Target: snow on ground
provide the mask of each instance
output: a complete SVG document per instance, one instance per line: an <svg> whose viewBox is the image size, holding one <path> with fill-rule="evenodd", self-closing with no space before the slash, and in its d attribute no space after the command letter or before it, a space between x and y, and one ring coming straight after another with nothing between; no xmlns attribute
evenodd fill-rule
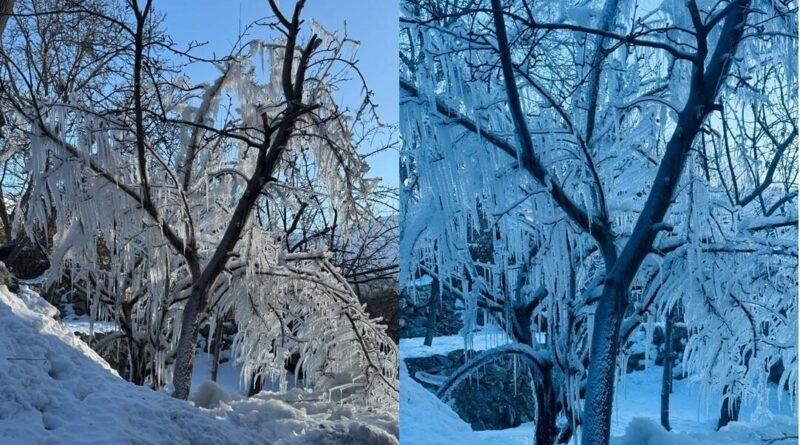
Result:
<svg viewBox="0 0 800 445"><path fill-rule="evenodd" d="M402 359L424 357L439 354L446 354L455 350L465 349L465 345L464 338L460 335L445 336L435 337L431 347L424 346L424 337L408 338L400 339L400 343L399 354ZM473 342L472 349L478 351L484 350L494 347L504 345L509 343L508 336L501 330L495 328L491 328L483 331L476 332L473 336Z"/></svg>
<svg viewBox="0 0 800 445"><path fill-rule="evenodd" d="M612 445L691 445L714 444L751 445L769 443L780 445L797 444L797 420L788 399L778 402L777 391L773 388L768 401L763 406L743 405L740 420L717 432L714 431L719 405L710 404L701 399L699 386L686 379L674 382L674 392L671 398L671 433L659 426L661 367L652 366L642 371L628 374L618 388L612 422ZM495 431L474 431L446 404L410 377L404 359L441 354L464 348L462 336L435 337L431 347L423 346L423 338L400 339L400 399L400 433L403 443L434 445L462 445L466 443L486 445L504 444L513 445L533 445L534 424L530 423L511 429ZM507 342L494 331L474 336L474 349L482 350Z"/></svg>
<svg viewBox="0 0 800 445"><path fill-rule="evenodd" d="M84 316L79 318L63 320L63 325L67 327L71 331L91 335L95 333L107 333L117 331L118 327L114 322L106 321L99 321L91 322L88 317Z"/></svg>
<svg viewBox="0 0 800 445"><path fill-rule="evenodd" d="M219 364L216 384L225 391L231 394L245 396L247 395L248 389L241 378L241 366L231 361L227 361ZM191 391L195 392L206 382L211 380L212 355L204 352L199 352L196 357L193 369Z"/></svg>
<svg viewBox="0 0 800 445"><path fill-rule="evenodd" d="M43 299L23 286L18 297L2 286L0 290L0 443L29 444L62 443L210 443L258 443L255 435L198 409L186 402L173 399L167 394L132 385L118 377L108 364L67 328L52 318L58 311Z"/></svg>
<svg viewBox="0 0 800 445"><path fill-rule="evenodd" d="M659 423L660 415L660 399L662 367L651 365L644 370L626 375L621 383L617 385L614 413L612 417L612 435L621 435L625 433L631 421L637 418L650 418ZM722 402L713 395L704 395L700 385L692 382L688 378L674 382L670 402L670 425L674 431L711 431L715 429ZM740 412L740 421L745 422L759 418L766 412L781 416L794 417L789 398L785 397L778 402L777 388L773 385L770 389L770 398L760 406L755 403L744 403Z"/></svg>
<svg viewBox="0 0 800 445"><path fill-rule="evenodd" d="M795 418L784 416L776 416L767 411L762 411L760 416L749 422L745 421L734 423L716 432L712 431L678 431L668 432L663 429L658 422L648 418L634 418L627 427L625 436L612 438L611 445L758 445L769 444L782 445L797 444L797 422Z"/></svg>
<svg viewBox="0 0 800 445"><path fill-rule="evenodd" d="M240 396L246 396L248 392L248 387L242 379L242 368L241 364L229 360L219 364L217 375L216 383L222 390L233 395ZM205 352L198 352L195 361L193 369L191 391L196 391L206 382L211 381L211 373L213 357L212 354ZM276 379L274 380L267 380L262 383L262 390L278 392L281 383ZM287 384L289 388L300 387L304 386L302 380L296 381L290 373L287 377Z"/></svg>
<svg viewBox="0 0 800 445"><path fill-rule="evenodd" d="M202 383L191 399L199 406L210 408L212 412L238 426L255 431L264 442L279 445L329 444L354 445L366 444L385 445L397 445L397 419L391 413L380 410L364 410L345 404L340 405L321 399L318 395L299 389L292 389L285 393L264 391L250 398L228 393L211 381Z"/></svg>
<svg viewBox="0 0 800 445"><path fill-rule="evenodd" d="M119 329L117 323L110 321L94 321L87 315L76 315L73 304L65 304L64 307L65 311L62 315L62 324L74 332L91 335L95 333L105 333L117 331Z"/></svg>
<svg viewBox="0 0 800 445"><path fill-rule="evenodd" d="M394 413L352 407L324 401L310 392L294 390L284 394L265 392L250 398L228 393L212 383L198 386L192 397L200 407L170 397L168 393L135 386L118 377L107 363L65 326L54 319L59 311L25 286L15 295L0 285L0 443L27 444L65 443L80 444L132 443L141 444L248 444L269 443L277 445L312 444L360 444L397 445L397 422ZM220 376L229 383L236 368L229 364Z"/></svg>

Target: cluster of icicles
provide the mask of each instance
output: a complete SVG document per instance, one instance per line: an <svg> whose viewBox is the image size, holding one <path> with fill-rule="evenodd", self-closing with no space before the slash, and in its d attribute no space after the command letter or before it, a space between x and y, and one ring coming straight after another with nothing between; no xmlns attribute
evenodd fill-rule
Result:
<svg viewBox="0 0 800 445"><path fill-rule="evenodd" d="M154 221L126 191L141 192L131 121L113 117L99 117L79 104L54 104L42 111L43 121L31 120L31 153L29 161L34 195L27 212L18 222L30 232L51 230L55 248L47 278L49 283L62 282L64 278L90 299L93 320L112 320L124 327L125 332L141 349L139 357L147 362L157 386L168 384L181 324L182 306L191 289L191 278L186 261L166 240L161 223L170 226L181 238L195 237L203 265L213 253L257 159L255 148L199 130L193 125L178 125L167 143L152 142L147 163L151 193L163 221ZM225 271L212 288L208 312L211 318L232 310L238 327L233 354L243 365L243 380L260 377L279 381L282 388L287 388L286 360L298 353L305 385L319 391L338 394L377 406L396 399L396 349L379 320L371 319L346 281L322 252L287 255L280 224L258 210L247 220L243 238L237 244ZM336 105L326 81L342 50L332 34L323 33L323 46L331 57L316 64L306 85L305 100L320 106L300 123L302 134L290 140L276 174L280 180L263 191L268 207L296 211L300 202L321 202L320 213L337 211L341 222L339 232L348 232L347 224L364 224L365 202L375 181L364 177L367 168L351 139L348 121ZM232 95L235 120L221 123L249 138L258 139L262 112L273 122L284 109L280 83L283 54L283 45L250 42L250 51L219 66L220 77L193 96L167 85L158 85L170 116L208 126L219 125L226 112L220 105L225 94ZM311 172L309 177L292 177Z"/></svg>
<svg viewBox="0 0 800 445"><path fill-rule="evenodd" d="M501 139L518 146L503 83L491 70L497 67L497 52L491 44L482 45L475 33L493 41L491 15L478 13L463 20L447 20L447 33L435 26L408 24L409 32L401 34L401 49L415 64L401 67L401 79L414 87L401 91L401 123L405 146L401 159L405 180L402 186L401 285L417 305L428 302L429 292L420 290L427 276L435 276L442 292L453 292L462 317L465 348L470 350L474 333L488 324L510 334L514 324L512 307L526 304L540 287L549 293L532 313L533 348L553 357L560 395L575 421L580 415L594 311L605 273L601 254L590 235L578 229L552 199L548 185L537 182L489 139ZM630 306L622 331L626 335L618 368L622 380L633 341L643 342L651 360L656 352L650 345L655 328L673 308L680 314L689 334L681 371L701 382L709 401L718 400L724 386L736 397L765 398L769 368L780 361L786 366L779 381L793 399L797 383L796 226L754 232L748 229L766 221L797 220L791 203L782 214L765 219L756 203L743 208L730 204L721 179L704 175L699 153L693 152L666 222L670 228L655 241L667 254L648 256L631 287ZM608 204L611 222L621 248L631 231L650 189L666 142L676 127L674 107L685 102L690 68L656 51L622 46L606 59L592 153ZM537 156L572 198L590 214L598 212L597 197L574 134L539 91L560 91L564 86L546 63L522 67L530 76L517 80ZM743 44L741 60L758 60L797 47L780 39L773 44L760 41ZM688 21L683 2L669 1L645 17L655 26ZM775 97L755 96L742 87L725 90L720 100L768 107ZM563 34L553 33L563 40L557 50L548 40L542 58L574 49L582 58L583 36L573 41ZM577 121L583 118L586 90L576 86L576 93L560 104ZM746 170L749 155L739 148L732 161L746 189L755 187ZM764 192L773 203L792 192L777 185ZM775 73L786 86L796 77L794 64ZM535 12L541 23L558 21L543 11ZM730 132L731 144L742 147L741 133ZM467 129L452 112L473 123L476 129ZM619 19L620 33L634 20ZM409 6L404 13L412 17L421 12ZM515 27L509 27L509 41L515 41ZM530 79L551 79L531 86ZM777 19L767 26L787 26ZM586 72L579 72L574 79L585 79ZM657 97L650 91L667 91Z"/></svg>

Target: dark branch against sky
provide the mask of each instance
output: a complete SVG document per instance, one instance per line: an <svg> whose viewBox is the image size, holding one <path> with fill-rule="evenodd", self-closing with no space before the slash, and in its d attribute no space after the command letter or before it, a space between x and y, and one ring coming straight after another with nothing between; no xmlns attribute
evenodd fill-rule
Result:
<svg viewBox="0 0 800 445"><path fill-rule="evenodd" d="M398 35L397 30L398 4L394 1L346 0L308 0L303 13L309 21L313 19L328 30L343 30L345 26L349 37L360 42L358 53L359 65L374 96L372 100L379 105L378 111L384 123L396 123L398 119ZM221 56L227 54L233 46L241 29L253 21L270 15L267 0L228 0L223 2L212 0L170 0L154 2L157 10L166 14L164 25L168 32L180 46L184 47L193 41L207 42L206 46L196 49L196 54L202 56ZM370 175L382 177L386 186L398 187L398 153L393 149L369 157ZM363 97L358 82L354 81L342 86L339 92L340 104L352 108L357 107ZM214 74L212 67L196 65L185 73L197 81L209 81ZM279 4L286 11L291 11L294 1L284 1ZM369 152L369 147L362 147L363 152Z"/></svg>

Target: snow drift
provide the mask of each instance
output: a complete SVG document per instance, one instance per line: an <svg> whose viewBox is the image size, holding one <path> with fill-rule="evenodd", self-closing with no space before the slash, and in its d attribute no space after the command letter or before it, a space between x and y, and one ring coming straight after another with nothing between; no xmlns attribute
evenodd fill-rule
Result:
<svg viewBox="0 0 800 445"><path fill-rule="evenodd" d="M278 445L300 444L361 444L394 445L398 443L396 416L389 412L368 411L324 401L312 393L296 390L284 394L265 392L247 399L226 393L213 383L203 384L192 398L198 406L172 398L167 393L133 385L119 377L113 369L87 345L54 318L58 311L24 285L17 295L0 285L0 443L69 443L73 444L104 443L191 443L240 444L271 443Z"/></svg>
<svg viewBox="0 0 800 445"><path fill-rule="evenodd" d="M43 299L23 286L18 295L11 293L4 286L0 288L0 442L13 443L198 443L258 443L256 436L187 403L171 398L168 394L133 385L121 379L100 356L52 317L59 312Z"/></svg>
<svg viewBox="0 0 800 445"><path fill-rule="evenodd" d="M768 412L762 412L758 417L758 422L741 422L733 423L716 432L668 432L654 420L645 418L635 418L628 425L624 437L612 438L611 445L710 445L714 444L737 445L749 445L766 443L773 444L797 444L797 424L788 416L775 416Z"/></svg>

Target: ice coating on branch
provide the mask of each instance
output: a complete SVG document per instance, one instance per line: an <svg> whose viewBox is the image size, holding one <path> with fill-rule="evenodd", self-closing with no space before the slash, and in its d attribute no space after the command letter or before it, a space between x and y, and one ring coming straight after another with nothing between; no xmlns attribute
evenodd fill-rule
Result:
<svg viewBox="0 0 800 445"><path fill-rule="evenodd" d="M668 139L687 130L678 126L678 114L688 99L693 65L669 52L640 45L618 44L602 61L593 134L583 147L578 137L587 137L592 38L585 33L551 29L546 34L508 15L506 19L521 104L536 155L547 170L541 182L519 165L521 151L499 65L492 14L465 13L462 19L432 18L430 11L409 6L402 13L432 26L404 21L400 47L408 62L401 64L401 127L405 145L400 159L406 178L401 196L406 227L401 238L401 282L419 305L428 297L412 292L421 277L432 276L451 287L462 313L465 346L482 322L519 335L513 310L534 304L529 321L538 341L533 347L547 350L557 357L553 377L574 421L580 419L591 335L597 303L602 294L606 272L602 254L590 233L578 227L552 197L557 183L588 217L602 210L589 156L604 194L617 253L625 246L651 190L663 186L654 182ZM621 378L633 349L655 359L649 343L668 312L676 309L689 333L682 371L701 381L708 400L719 399L724 387L730 396L754 400L764 396L769 367L789 363L780 377L789 398L796 396L796 282L797 264L796 164L797 144L792 123L796 114L796 40L785 35L780 38L746 38L729 61L736 65L718 95L725 112L711 112L696 139L665 220L652 226L658 237L630 285L630 302L621 328L617 375ZM682 0L646 3L620 2L612 17L602 17L604 2L541 4L532 12L536 23L591 25L608 18L610 30L622 34L675 26L668 34L649 31L642 37L691 54L695 45L690 14ZM797 31L796 16L767 1L754 2L766 32ZM770 184L760 188L769 165L787 139L787 146ZM727 4L700 0L701 17L707 20ZM526 18L528 12L521 2L506 2L503 7ZM710 29L709 52L713 54L722 24ZM535 290L542 286L548 294L539 301ZM753 199L741 203L754 189L759 191ZM784 56L791 64L774 64Z"/></svg>
<svg viewBox="0 0 800 445"><path fill-rule="evenodd" d="M131 115L99 117L81 104L53 104L43 111L43 121L31 119L31 154L27 164L32 174L31 194L48 198L32 200L24 215L18 212L18 223L32 235L34 230L55 230L48 284L68 276L72 285L89 296L93 320L119 320L156 378L155 386L168 385L181 325L182 309L193 283L184 255L193 241L202 267L211 258L252 173L264 138L262 115L270 125L287 109L280 80L284 43L257 42L220 66L220 77L187 94L178 87L188 81L144 86L150 90L158 89L171 119L160 138L148 139L146 168L158 220L142 209L142 185L134 148L135 134ZM340 37L317 28L327 53L309 71L301 100L317 107L298 121L269 184L261 190L262 199L250 216L220 278L212 285L208 310L211 319L231 309L240 328L236 338L236 356L248 378L258 375L286 381L285 360L297 353L306 383L323 393L331 390L372 405L391 403L396 397L396 349L380 320L372 320L325 250L328 245L376 235L387 226L376 214L370 199L377 181L366 176L367 164L360 153L356 134L374 123L366 110L357 115L341 110L334 99L331 84L341 80L340 60L355 61ZM288 232L284 218L313 207L303 235ZM167 241L167 227L184 243L178 249ZM311 236L324 222L334 227L333 232ZM212 127L233 136L223 137Z"/></svg>

